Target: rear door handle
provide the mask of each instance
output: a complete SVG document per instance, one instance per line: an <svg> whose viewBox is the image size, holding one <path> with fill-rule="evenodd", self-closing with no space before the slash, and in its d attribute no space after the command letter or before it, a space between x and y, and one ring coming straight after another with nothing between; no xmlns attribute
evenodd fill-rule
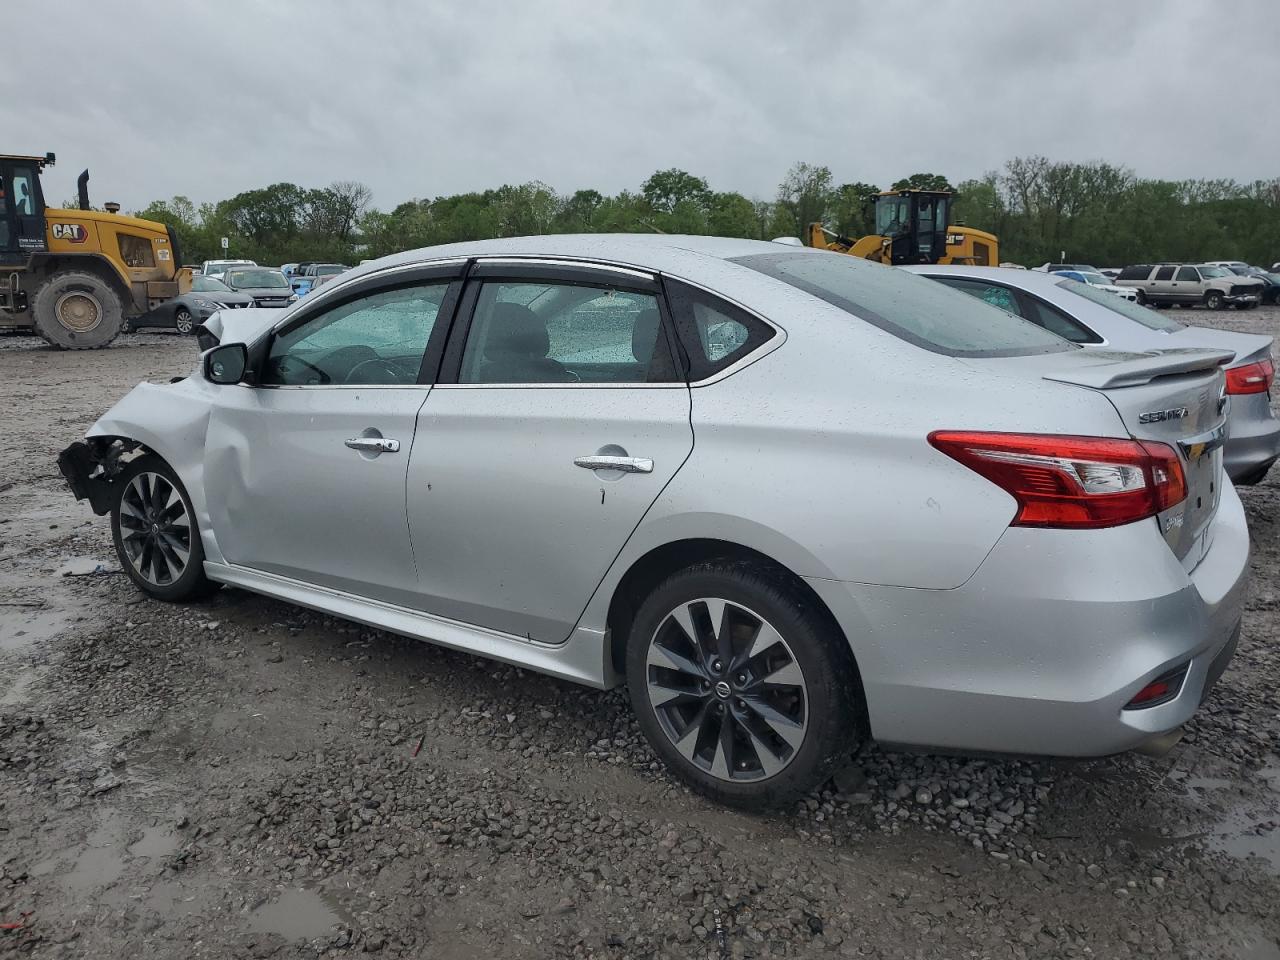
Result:
<svg viewBox="0 0 1280 960"><path fill-rule="evenodd" d="M394 453L400 451L400 443L396 439L377 437L358 437L345 440L344 443L346 447L359 451L365 451L383 453Z"/></svg>
<svg viewBox="0 0 1280 960"><path fill-rule="evenodd" d="M624 456L595 455L575 458L574 462L576 466L592 470L616 470L627 473L652 473L654 465L652 459Z"/></svg>

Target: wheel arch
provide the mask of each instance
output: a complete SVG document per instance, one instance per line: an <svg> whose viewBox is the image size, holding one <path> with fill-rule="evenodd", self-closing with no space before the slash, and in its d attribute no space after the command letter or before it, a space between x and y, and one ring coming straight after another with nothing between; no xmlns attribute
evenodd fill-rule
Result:
<svg viewBox="0 0 1280 960"><path fill-rule="evenodd" d="M626 645L630 626L640 605L646 596L664 580L675 572L697 564L713 560L745 561L766 568L785 578L805 596L818 614L826 620L833 634L849 653L856 678L861 683L857 654L832 610L804 579L787 565L756 549L736 542L710 537L696 537L667 542L653 547L632 562L618 580L611 593L607 616L608 655L610 663L618 676L625 675Z"/></svg>
<svg viewBox="0 0 1280 960"><path fill-rule="evenodd" d="M78 271L92 273L110 285L120 298L125 312L129 314L134 303L132 289L127 279L123 277L110 259L99 253L68 254L62 253L40 253L32 256L29 264L33 281L38 285L57 273L65 271Z"/></svg>

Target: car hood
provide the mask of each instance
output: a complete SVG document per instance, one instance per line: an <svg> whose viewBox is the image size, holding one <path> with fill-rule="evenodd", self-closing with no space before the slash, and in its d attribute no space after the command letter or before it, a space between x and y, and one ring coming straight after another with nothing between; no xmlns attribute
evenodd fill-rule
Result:
<svg viewBox="0 0 1280 960"><path fill-rule="evenodd" d="M1232 366L1255 362L1262 359L1270 353L1274 339L1270 336L1194 326L1189 326L1168 334L1171 345L1180 348L1202 348L1234 351L1235 355Z"/></svg>
<svg viewBox="0 0 1280 960"><path fill-rule="evenodd" d="M222 310L215 313L202 324L203 329L213 336L218 343L251 343L278 322L285 311L275 308L246 308L248 309Z"/></svg>
<svg viewBox="0 0 1280 960"><path fill-rule="evenodd" d="M1219 279L1237 285L1254 285L1264 289L1266 282L1259 278L1250 276L1234 275L1230 277L1212 278L1210 279Z"/></svg>

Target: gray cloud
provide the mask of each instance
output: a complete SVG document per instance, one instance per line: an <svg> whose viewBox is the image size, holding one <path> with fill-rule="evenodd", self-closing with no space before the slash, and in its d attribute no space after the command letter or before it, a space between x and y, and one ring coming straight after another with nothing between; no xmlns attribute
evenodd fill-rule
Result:
<svg viewBox="0 0 1280 960"><path fill-rule="evenodd" d="M1276 136L1266 103L1280 84L1274 7L1266 0L1235 0L1228 10L1198 1L1053 4L960 0L919 5L909 13L886 3L656 2L425 3L322 0L109 3L102 0L61 0L32 6L33 42L12 43L0 66L0 124L8 151L58 152L61 163L46 179L51 201L70 198L79 169L91 167L94 200L116 199L131 209L179 193L203 202L283 179L312 187L338 179L364 180L384 209L405 200L540 178L557 189L634 190L651 171L675 165L707 177L715 187L768 198L796 159L827 164L838 181L888 182L915 171L943 172L955 182L998 166L1013 155L1039 153L1058 159L1110 159L1151 177L1275 177ZM72 35L89 41L83 49L66 45Z"/></svg>

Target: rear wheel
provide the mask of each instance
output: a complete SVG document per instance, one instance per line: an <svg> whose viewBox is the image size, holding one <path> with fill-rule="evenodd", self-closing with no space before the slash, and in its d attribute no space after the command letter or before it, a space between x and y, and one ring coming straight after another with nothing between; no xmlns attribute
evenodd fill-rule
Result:
<svg viewBox="0 0 1280 960"><path fill-rule="evenodd" d="M643 601L632 624L627 649L627 681L633 707L647 740L672 771L693 788L722 802L745 808L763 808L788 802L820 785L854 753L861 740L862 694L851 654L829 617L789 578L763 565L725 560L703 563L672 575Z"/></svg>
<svg viewBox="0 0 1280 960"><path fill-rule="evenodd" d="M1144 291L1140 289L1136 291L1136 302L1140 305L1147 305L1148 299Z"/></svg>
<svg viewBox="0 0 1280 960"><path fill-rule="evenodd" d="M113 542L123 569L144 592L160 600L179 601L209 594L219 586L206 578L203 571L203 550L190 499L174 471L156 455L146 455L128 463L116 480L118 495L111 512Z"/></svg>
<svg viewBox="0 0 1280 960"><path fill-rule="evenodd" d="M65 349L90 349L106 346L120 333L124 325L124 309L121 297L111 284L95 274L82 271L64 271L51 276L37 290L32 304L35 332L53 346Z"/></svg>
<svg viewBox="0 0 1280 960"><path fill-rule="evenodd" d="M181 334L190 334L194 328L194 319L190 310L180 305L175 311L174 316L174 329Z"/></svg>
<svg viewBox="0 0 1280 960"><path fill-rule="evenodd" d="M1208 291L1204 296L1204 305L1207 309L1214 310L1221 310L1224 302L1222 293L1218 291Z"/></svg>

